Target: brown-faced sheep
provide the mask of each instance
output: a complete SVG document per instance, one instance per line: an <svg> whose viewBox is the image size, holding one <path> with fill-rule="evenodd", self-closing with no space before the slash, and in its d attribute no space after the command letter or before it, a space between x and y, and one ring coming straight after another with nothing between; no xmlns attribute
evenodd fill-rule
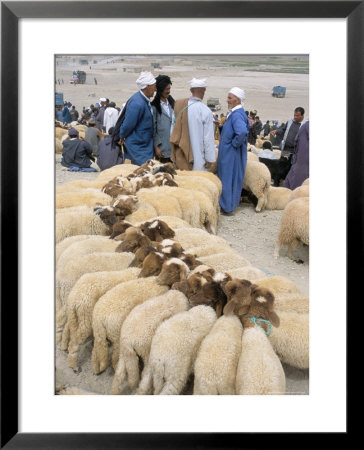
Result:
<svg viewBox="0 0 364 450"><path fill-rule="evenodd" d="M154 220L148 221L139 225L142 232L152 241L160 242L161 241L175 237L175 232L165 221L158 219Z"/></svg>
<svg viewBox="0 0 364 450"><path fill-rule="evenodd" d="M245 280L234 280L226 285L225 289L229 302L223 311L231 310L230 303L241 321L243 326L241 353L236 375L236 394L245 395L285 394L285 375L282 366L269 341L266 334L270 334L272 326L279 327L280 321L274 310L274 296L269 290L254 285L250 286L251 292L250 296L246 295L246 285Z"/></svg>
<svg viewBox="0 0 364 450"><path fill-rule="evenodd" d="M131 252L135 253L138 248L145 246L151 245L151 240L146 236L144 234L140 229L132 226L127 228L123 234L119 235L118 239L122 240L116 248L116 252Z"/></svg>
<svg viewBox="0 0 364 450"><path fill-rule="evenodd" d="M192 374L194 365L198 350L203 339L210 331L216 320L216 315L214 310L207 306L200 305L193 308L188 311L179 313L162 323L158 328L152 340L150 354L148 363L143 372L142 379L136 394L148 394L153 385L154 395L176 395L180 394L187 381L189 375Z"/></svg>
<svg viewBox="0 0 364 450"><path fill-rule="evenodd" d="M149 358L150 348L153 337L159 325L163 322L179 312L185 311L189 308L187 298L179 291L171 290L166 293L150 299L139 305L134 308L125 320L122 326L120 336L120 352L119 359L112 386L111 394L118 394L120 391L120 387L125 378L127 378L129 388L133 390L138 386L140 380L139 367L139 357L146 364Z"/></svg>
<svg viewBox="0 0 364 450"><path fill-rule="evenodd" d="M280 231L276 242L274 254L276 260L279 256L280 247L284 245L288 247L287 255L292 258L292 249L296 247L301 243L309 245L309 197L301 197L289 202L283 212L281 220Z"/></svg>
<svg viewBox="0 0 364 450"><path fill-rule="evenodd" d="M241 351L241 346L243 329L240 320L234 315L232 316L223 316L218 319L209 333L202 342L201 346L198 352L194 367L194 395L235 395L235 381L237 368Z"/></svg>

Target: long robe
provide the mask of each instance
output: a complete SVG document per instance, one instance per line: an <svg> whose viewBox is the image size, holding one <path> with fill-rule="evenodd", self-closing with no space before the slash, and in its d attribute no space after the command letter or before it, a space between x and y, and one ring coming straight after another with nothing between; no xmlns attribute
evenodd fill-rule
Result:
<svg viewBox="0 0 364 450"><path fill-rule="evenodd" d="M294 151L295 159L285 180L283 186L292 190L299 186L301 186L303 181L307 178L309 178L309 123L307 120L300 128L297 134L296 138Z"/></svg>
<svg viewBox="0 0 364 450"><path fill-rule="evenodd" d="M219 200L220 207L226 212L231 212L239 205L245 172L247 159L247 138L249 130L249 123L246 114L241 107L232 112L228 117L222 129L218 155L217 174L222 183L222 193Z"/></svg>
<svg viewBox="0 0 364 450"><path fill-rule="evenodd" d="M190 97L188 101L189 106L187 114L188 116L188 126L192 151L194 160L193 165L193 170L206 171L205 164L207 162L215 162L216 160L215 144L213 120L213 115L210 109L202 103L201 99L194 97Z"/></svg>
<svg viewBox="0 0 364 450"><path fill-rule="evenodd" d="M128 100L125 118L120 128L120 138L125 138L125 158L130 159L132 163L140 166L148 160L153 158L154 153L153 142L153 118L150 104L146 98L139 92L137 92Z"/></svg>

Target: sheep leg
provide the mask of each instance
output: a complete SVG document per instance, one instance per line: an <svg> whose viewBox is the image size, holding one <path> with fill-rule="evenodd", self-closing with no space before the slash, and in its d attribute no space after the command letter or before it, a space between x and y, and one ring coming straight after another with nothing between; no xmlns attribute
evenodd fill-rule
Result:
<svg viewBox="0 0 364 450"><path fill-rule="evenodd" d="M60 346L62 339L62 335L65 324L67 320L66 315L65 306L62 306L56 314L56 344Z"/></svg>
<svg viewBox="0 0 364 450"><path fill-rule="evenodd" d="M128 343L123 343L121 349L122 355L120 353L120 358L123 355L125 363L127 375L128 375L128 382L129 386L132 390L137 388L140 380L139 369L139 359L137 354L134 348Z"/></svg>
<svg viewBox="0 0 364 450"><path fill-rule="evenodd" d="M152 372L151 368L148 364L147 366L145 366L142 372L142 374L141 381L138 388L136 392L136 395L142 395L151 394L153 385Z"/></svg>
<svg viewBox="0 0 364 450"><path fill-rule="evenodd" d="M116 370L120 354L120 341L118 338L116 341L111 344L113 344L112 349L112 367Z"/></svg>
<svg viewBox="0 0 364 450"><path fill-rule="evenodd" d="M62 333L62 337L60 347L61 350L66 351L67 351L68 346L70 339L70 331L69 322L67 321L65 325Z"/></svg>
<svg viewBox="0 0 364 450"><path fill-rule="evenodd" d="M75 372L79 372L78 363L78 358L80 346L92 333L92 328L88 329L84 328L73 330L71 322L69 322L70 330L70 336L71 334L70 342L68 348L68 366L72 368Z"/></svg>
<svg viewBox="0 0 364 450"><path fill-rule="evenodd" d="M122 356L121 358L120 356L117 366L112 384L111 390L111 394L114 395L118 395L120 392L120 387L125 378L126 374L126 369L125 362Z"/></svg>
<svg viewBox="0 0 364 450"><path fill-rule="evenodd" d="M259 197L258 202L256 208L256 212L260 212L264 205L265 200L264 195L263 195Z"/></svg>
<svg viewBox="0 0 364 450"><path fill-rule="evenodd" d="M274 259L278 259L280 250L280 246L281 246L279 242L280 241L276 241L274 253Z"/></svg>
<svg viewBox="0 0 364 450"><path fill-rule="evenodd" d="M157 368L152 371L152 372L154 391L154 395L159 395L162 390L164 386L165 382L163 375L160 368ZM164 364L163 366L163 374L164 372Z"/></svg>
<svg viewBox="0 0 364 450"><path fill-rule="evenodd" d="M186 381L181 378L173 380L167 380L164 386L159 395L178 395L181 393Z"/></svg>
<svg viewBox="0 0 364 450"><path fill-rule="evenodd" d="M109 354L107 340L107 335L105 327L101 324L94 324L94 347L92 353L92 368L94 373L98 374L104 371L108 367L109 361Z"/></svg>

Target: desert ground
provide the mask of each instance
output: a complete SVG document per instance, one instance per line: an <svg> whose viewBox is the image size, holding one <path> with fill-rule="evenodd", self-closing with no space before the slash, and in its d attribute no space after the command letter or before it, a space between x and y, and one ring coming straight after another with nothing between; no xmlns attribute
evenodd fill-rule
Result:
<svg viewBox="0 0 364 450"><path fill-rule="evenodd" d="M183 60L169 65L162 63L162 69L152 70L155 76L159 73L170 75L172 79L172 96L177 99L188 96L188 81L194 77L205 77L209 80L206 97L218 97L223 107L218 113L227 113L225 100L228 90L235 85L244 89L246 93L245 109L256 109L263 123L267 120L285 121L293 116L293 109L298 106L304 107L308 118L308 93L309 86L307 73L280 73L260 71L246 71L243 67L229 66L219 67L219 59L205 61L189 61ZM235 249L254 266L263 270L269 275L282 275L295 282L303 294L309 294L309 247L300 246L293 251L293 259L287 258L285 249L281 250L278 260L273 257L275 240L279 232L282 211L263 211L257 214L252 204L241 203L233 216L220 216L217 235L223 237ZM64 84L57 85L56 91L64 93L64 99L75 105L80 113L83 105L87 107L92 103L96 103L99 97L106 97L115 102L120 106L137 90L135 83L139 73L124 71L133 69L151 70L150 61L156 61L156 58L126 61L119 61L122 57L99 57L88 58L99 63L91 63L91 68L74 63L73 58L61 58L56 66L55 79L64 79ZM55 386L66 385L75 386L101 394L109 394L113 377L113 370L110 366L105 372L97 376L92 373L90 359L92 348L92 340L90 339L83 344L80 356L82 371L76 375L67 365L67 353L55 349ZM309 393L309 371L296 369L287 365L283 365L286 376L287 394L300 395ZM60 165L61 155L55 154L55 186L77 179L86 179L91 180L97 177L98 173L81 173L69 172ZM87 76L86 84L74 86L68 82L73 70L86 70ZM271 90L274 85L287 86L287 96L283 100L271 97ZM190 383L183 392L188 395L192 392ZM95 85L93 79L95 75L99 84ZM262 70L268 70L266 65ZM252 69L259 67L253 65Z"/></svg>

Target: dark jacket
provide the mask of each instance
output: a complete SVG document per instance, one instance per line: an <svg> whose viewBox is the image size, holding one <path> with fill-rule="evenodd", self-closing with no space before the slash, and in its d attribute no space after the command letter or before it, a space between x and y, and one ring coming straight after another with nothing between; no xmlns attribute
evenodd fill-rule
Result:
<svg viewBox="0 0 364 450"><path fill-rule="evenodd" d="M91 162L92 149L89 143L88 143L77 138L72 140L68 139L63 141L63 151L61 163L64 167L69 167L73 166L81 168L88 168L91 166L92 160Z"/></svg>
<svg viewBox="0 0 364 450"><path fill-rule="evenodd" d="M70 123L72 120L70 113L70 112L67 106L64 106L62 113L63 117L63 122L66 123Z"/></svg>
<svg viewBox="0 0 364 450"><path fill-rule="evenodd" d="M104 114L106 108L103 106L101 107L100 107L98 112L95 118L96 124L96 128L97 128L101 131L103 130Z"/></svg>
<svg viewBox="0 0 364 450"><path fill-rule="evenodd" d="M121 150L119 146L112 146L112 135L106 135L103 140L99 141L97 156L97 164L101 171L122 163L123 163L123 159L121 154Z"/></svg>

